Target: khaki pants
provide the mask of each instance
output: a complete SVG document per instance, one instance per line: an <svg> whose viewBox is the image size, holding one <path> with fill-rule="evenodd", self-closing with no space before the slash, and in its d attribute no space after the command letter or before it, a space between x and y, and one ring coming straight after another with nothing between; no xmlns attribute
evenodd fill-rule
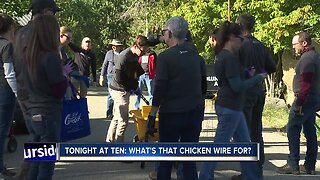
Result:
<svg viewBox="0 0 320 180"><path fill-rule="evenodd" d="M114 115L109 127L107 134L106 141L107 142L124 142L124 135L126 128L128 124L129 116L128 111L129 113L129 103L130 93L125 91L125 92L113 90L109 88L109 91L114 101L113 115Z"/></svg>
<svg viewBox="0 0 320 180"><path fill-rule="evenodd" d="M71 81L75 87L79 92L81 97L84 98L86 98L87 94L88 88L85 83L84 81L75 79L76 78L71 78Z"/></svg>

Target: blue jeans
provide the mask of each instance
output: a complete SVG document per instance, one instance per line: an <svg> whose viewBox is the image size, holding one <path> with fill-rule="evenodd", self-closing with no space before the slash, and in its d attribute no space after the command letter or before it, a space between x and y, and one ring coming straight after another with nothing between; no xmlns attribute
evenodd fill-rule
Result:
<svg viewBox="0 0 320 180"><path fill-rule="evenodd" d="M107 97L107 104L106 115L107 117L112 116L113 116L113 110L114 102L110 94L110 91L109 94ZM112 81L113 76L111 75L107 75L107 87L109 88Z"/></svg>
<svg viewBox="0 0 320 180"><path fill-rule="evenodd" d="M37 142L59 142L60 136L61 110L53 113L45 113L37 111L31 110L28 113L27 123L29 127L29 131L32 141ZM33 161L30 164L28 172L27 180L51 180L54 173L55 161L45 161L41 162ZM41 115L43 119L39 121L39 118L36 122L34 119L34 115Z"/></svg>
<svg viewBox="0 0 320 180"><path fill-rule="evenodd" d="M236 142L250 142L250 138L246 122L245 117L242 111L238 111L222 107L218 105L215 105L215 109L218 117L218 123L215 138L215 143L230 143L230 139L233 137ZM242 179L258 180L262 178L258 171L258 164L255 162L240 162L241 166L241 171L244 178ZM204 162L201 167L199 178L201 180L210 180L214 179L214 171L218 162Z"/></svg>
<svg viewBox="0 0 320 180"><path fill-rule="evenodd" d="M316 131L315 124L316 115L315 114L319 106L320 100L320 95L308 95L306 98L304 103L302 107L302 111L303 115L296 115L293 111L296 104L296 100L294 101L290 110L289 116L289 120L287 126L287 135L289 143L289 149L290 153L288 157L288 164L294 168L298 168L299 164L300 156L300 133L303 126L303 132L306 138L307 144L307 150L305 160L305 165L310 169L314 170L316 161L317 160L318 146Z"/></svg>
<svg viewBox="0 0 320 180"><path fill-rule="evenodd" d="M10 87L0 87L0 174L3 170L4 166L4 162L3 158L5 146L6 146L6 139L8 136L9 130L13 120L13 115L15 107L15 96Z"/></svg>
<svg viewBox="0 0 320 180"><path fill-rule="evenodd" d="M149 75L146 73L142 75L139 78L138 86L142 93L142 91L145 85L147 86L148 94L149 98L149 102L150 106L152 104L153 94L153 80L151 79L149 79ZM140 105L141 95L137 95L136 97L135 104L135 109L140 109Z"/></svg>
<svg viewBox="0 0 320 180"><path fill-rule="evenodd" d="M159 113L159 134L160 142L180 142L197 142L199 141L199 139L204 112L202 105L196 108L185 112L169 113ZM185 180L194 180L198 179L196 167L196 163L191 161L182 161L183 169L183 176ZM157 180L166 180L171 179L171 171L173 162L169 161L161 161L159 169L157 175Z"/></svg>

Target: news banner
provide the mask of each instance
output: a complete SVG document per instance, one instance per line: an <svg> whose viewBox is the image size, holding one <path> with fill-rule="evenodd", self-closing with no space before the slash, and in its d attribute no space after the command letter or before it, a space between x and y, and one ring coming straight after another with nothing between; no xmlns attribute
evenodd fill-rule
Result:
<svg viewBox="0 0 320 180"><path fill-rule="evenodd" d="M24 143L24 159L32 161L91 161L259 161L259 144L253 143L240 144L230 143L226 144L210 143L122 143L124 144L116 143L90 144L53 143Z"/></svg>

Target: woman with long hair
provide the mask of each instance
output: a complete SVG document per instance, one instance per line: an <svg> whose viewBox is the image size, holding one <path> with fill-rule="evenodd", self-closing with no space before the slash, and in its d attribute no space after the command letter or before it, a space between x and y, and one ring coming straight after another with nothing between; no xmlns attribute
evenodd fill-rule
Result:
<svg viewBox="0 0 320 180"><path fill-rule="evenodd" d="M41 15L32 20L32 29L25 53L26 61L25 80L28 93L28 116L30 116L27 120L29 124L29 133L31 134L33 142L59 142L60 137L60 127L62 107L62 99L66 91L67 83L66 76L68 72L63 72L62 62L59 53L59 25L55 16L49 15ZM52 179L55 163L54 161L36 162L32 162L28 171L28 179Z"/></svg>
<svg viewBox="0 0 320 180"><path fill-rule="evenodd" d="M262 81L266 76L266 74L258 74L243 82L245 72L241 68L238 57L238 51L242 43L243 38L241 37L241 33L239 25L225 21L219 28L217 35L217 44L215 50L217 55L217 59L214 65L219 87L218 95L215 104L215 108L218 118L218 124L215 137L215 143L229 143L233 136L234 142L250 142L250 138L245 117L242 110L244 105L244 94L245 90ZM258 180L262 178L258 172L258 165L254 162L240 162L243 176L242 179L247 179ZM204 162L202 165L199 179L204 180L213 179L214 177L213 171L216 166L216 162ZM249 72L250 74L254 74L254 72Z"/></svg>
<svg viewBox="0 0 320 180"><path fill-rule="evenodd" d="M16 87L16 83L15 72L13 66L13 62L12 58L13 52L13 48L12 43L16 26L14 21L9 15L0 14L0 179L4 177L11 176L15 174L7 170L4 166L3 158L5 146L6 138L7 138L10 126L13 120L13 115L16 101L15 97L16 91L17 93Z"/></svg>

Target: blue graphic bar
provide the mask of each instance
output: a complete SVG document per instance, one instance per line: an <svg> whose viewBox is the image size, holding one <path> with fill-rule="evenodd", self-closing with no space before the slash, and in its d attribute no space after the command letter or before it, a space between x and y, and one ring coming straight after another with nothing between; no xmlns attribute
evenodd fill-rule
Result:
<svg viewBox="0 0 320 180"><path fill-rule="evenodd" d="M56 147L57 147L56 143L25 143L24 146L24 160L29 161L53 161L57 160L57 156Z"/></svg>
<svg viewBox="0 0 320 180"><path fill-rule="evenodd" d="M226 144L206 143L136 143L116 144L112 143L98 144L73 144L61 143L59 146L59 151L58 160L67 161L101 161L99 160L108 161L131 161L135 160L140 161L156 161L169 160L182 161L186 160L191 161L255 161L259 160L259 144L254 143L246 144L238 144L230 143Z"/></svg>

